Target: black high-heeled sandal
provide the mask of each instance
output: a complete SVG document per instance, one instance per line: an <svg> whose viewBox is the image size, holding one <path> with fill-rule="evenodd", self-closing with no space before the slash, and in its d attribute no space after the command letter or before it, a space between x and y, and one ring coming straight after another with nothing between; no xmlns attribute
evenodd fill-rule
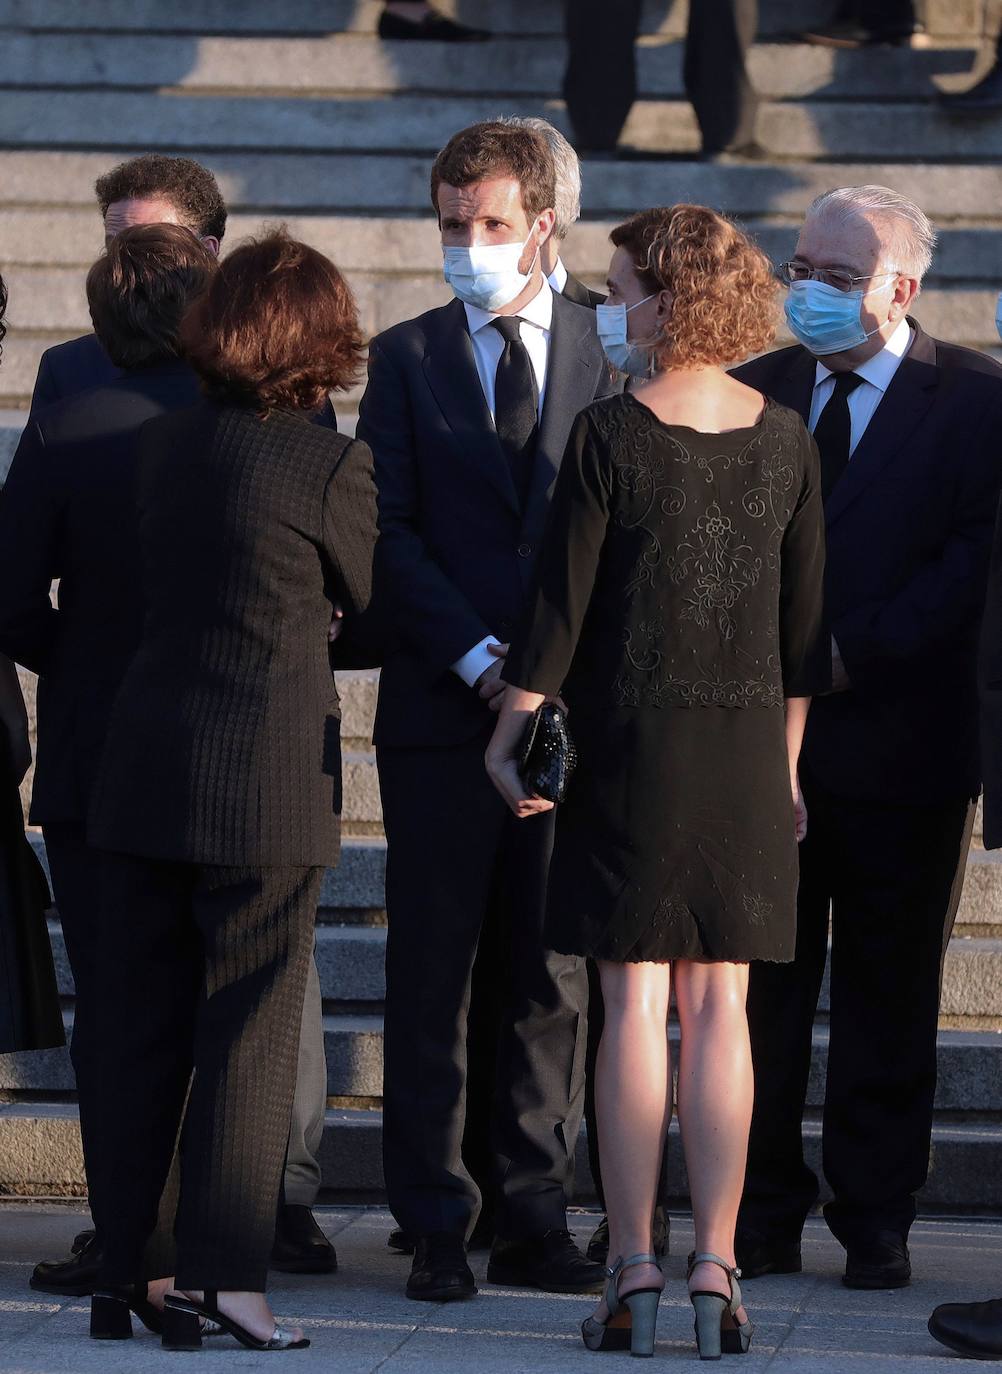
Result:
<svg viewBox="0 0 1002 1374"><path fill-rule="evenodd" d="M748 1352L754 1328L750 1321L739 1322L736 1315L742 1306L742 1296L739 1283L740 1271L715 1254L694 1252L689 1255L687 1279L691 1277L696 1266L703 1263L712 1263L723 1269L729 1278L730 1297L713 1290L695 1290L689 1294L695 1314L695 1330L698 1354L701 1360L717 1360L724 1354L744 1354Z"/></svg>
<svg viewBox="0 0 1002 1374"><path fill-rule="evenodd" d="M91 1302L90 1337L99 1340L119 1340L132 1338L133 1334L131 1315L135 1314L147 1330L156 1335L163 1335L163 1316L149 1301L144 1291L142 1296L135 1286L108 1287L94 1292Z"/></svg>
<svg viewBox="0 0 1002 1374"><path fill-rule="evenodd" d="M604 1322L590 1315L582 1324L582 1339L589 1350L604 1352L629 1350L632 1356L648 1357L653 1355L656 1337L657 1314L663 1285L639 1288L621 1297L618 1290L618 1279L627 1268L649 1263L660 1270L660 1264L653 1253L635 1255L625 1260L620 1258L606 1270L608 1277L604 1295L608 1316Z"/></svg>
<svg viewBox="0 0 1002 1374"><path fill-rule="evenodd" d="M276 1323L271 1337L266 1340L259 1339L237 1322L218 1309L218 1290L206 1290L201 1304L176 1294L168 1294L165 1299L162 1344L165 1349L176 1351L194 1351L202 1348L202 1320L214 1323L223 1331L231 1335L247 1348L260 1351L290 1350L307 1348L311 1344L308 1338L293 1339L289 1332Z"/></svg>

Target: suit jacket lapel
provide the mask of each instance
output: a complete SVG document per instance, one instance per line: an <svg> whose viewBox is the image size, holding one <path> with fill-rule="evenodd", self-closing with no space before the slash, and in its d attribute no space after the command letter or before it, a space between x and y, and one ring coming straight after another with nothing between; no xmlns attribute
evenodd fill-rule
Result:
<svg viewBox="0 0 1002 1374"><path fill-rule="evenodd" d="M518 514L520 507L509 465L496 433L477 369L463 305L457 300L442 309L438 336L428 342L423 362L427 382L451 430L463 460L474 462L512 509Z"/></svg>
<svg viewBox="0 0 1002 1374"><path fill-rule="evenodd" d="M601 359L588 333L594 330L593 316L583 314L579 307L571 306L554 292L552 324L545 395L530 489L523 528L536 530L545 520L546 510L574 418L594 398Z"/></svg>
<svg viewBox="0 0 1002 1374"><path fill-rule="evenodd" d="M816 374L816 359L802 347L796 352L790 365L783 373L778 376L768 391L773 400L799 413L807 425L809 419Z"/></svg>
<svg viewBox="0 0 1002 1374"><path fill-rule="evenodd" d="M826 522L830 527L866 487L896 456L911 436L932 403L939 379L934 342L911 320L915 333L908 354L904 357L880 402L850 460L847 470L830 495L826 508Z"/></svg>

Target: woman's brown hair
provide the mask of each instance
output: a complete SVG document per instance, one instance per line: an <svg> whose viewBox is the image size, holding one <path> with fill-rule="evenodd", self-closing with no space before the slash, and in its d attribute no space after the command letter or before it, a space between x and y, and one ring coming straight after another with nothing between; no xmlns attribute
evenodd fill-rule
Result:
<svg viewBox="0 0 1002 1374"><path fill-rule="evenodd" d="M278 230L242 244L223 260L212 283L186 316L181 332L186 355L202 378L207 394L225 403L253 408L263 414L273 409L316 410L323 404L328 392L347 389L361 373L364 349L354 298L341 272L320 252Z"/></svg>
<svg viewBox="0 0 1002 1374"><path fill-rule="evenodd" d="M628 253L646 292L670 291L674 301L664 340L652 350L656 367L726 366L766 349L776 335L779 286L768 259L743 231L724 216L704 206L682 204L641 211L610 233L611 242Z"/></svg>
<svg viewBox="0 0 1002 1374"><path fill-rule="evenodd" d="M180 351L179 336L182 319L192 300L203 291L217 269L216 257L185 227L169 224L134 226L115 236L87 274L86 288L89 310L96 334L112 361L121 369L134 369L176 357Z"/></svg>

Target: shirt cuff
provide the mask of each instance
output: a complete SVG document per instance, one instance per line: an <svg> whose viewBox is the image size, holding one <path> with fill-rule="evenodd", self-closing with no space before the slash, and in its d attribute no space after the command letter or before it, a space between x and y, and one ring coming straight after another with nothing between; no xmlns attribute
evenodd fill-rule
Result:
<svg viewBox="0 0 1002 1374"><path fill-rule="evenodd" d="M487 668L499 661L496 656L488 652L488 645L498 645L502 642L492 636L488 636L451 665L452 669L464 682L469 687L474 687L477 681Z"/></svg>

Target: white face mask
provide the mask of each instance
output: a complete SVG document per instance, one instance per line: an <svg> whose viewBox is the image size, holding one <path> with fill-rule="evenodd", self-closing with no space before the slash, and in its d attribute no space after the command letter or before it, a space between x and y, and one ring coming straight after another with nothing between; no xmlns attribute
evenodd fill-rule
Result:
<svg viewBox="0 0 1002 1374"><path fill-rule="evenodd" d="M520 272L519 265L523 254L532 237L532 233L522 244L515 243L466 247L443 247L443 270L445 280L460 301L493 313L511 303L528 285L539 251L538 245L527 273Z"/></svg>
<svg viewBox="0 0 1002 1374"><path fill-rule="evenodd" d="M596 307L597 329L599 340L609 362L615 369L632 377L647 378L652 374L653 359L649 350L629 341L627 316L629 312L653 298L657 293L652 293L629 307L622 303L615 305L601 304Z"/></svg>

